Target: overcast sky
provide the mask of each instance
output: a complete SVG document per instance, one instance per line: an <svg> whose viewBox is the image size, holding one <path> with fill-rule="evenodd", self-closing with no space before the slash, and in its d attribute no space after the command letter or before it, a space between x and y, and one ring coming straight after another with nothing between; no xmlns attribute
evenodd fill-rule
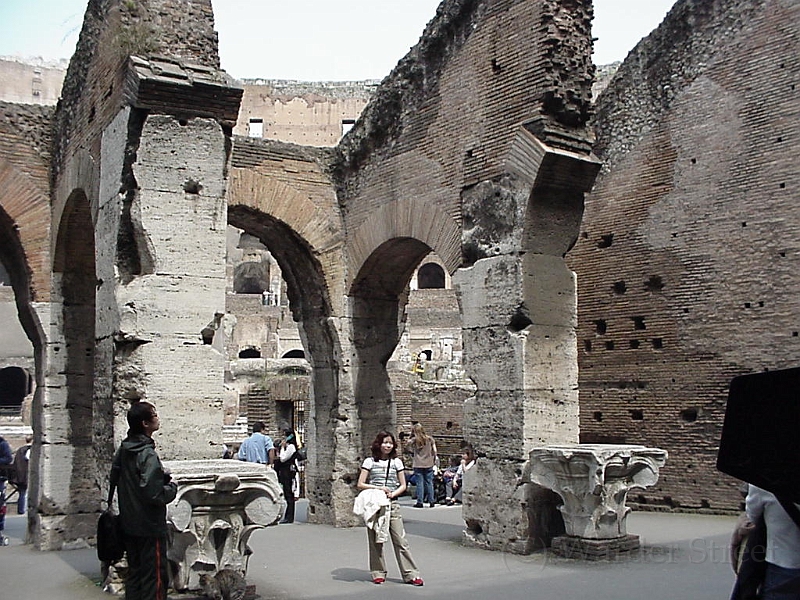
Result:
<svg viewBox="0 0 800 600"><path fill-rule="evenodd" d="M212 0L215 11L222 67L236 78L292 79L312 81L382 79L418 40L426 24L435 14L439 0ZM51 59L68 58L74 50L87 2L83 0L0 0L0 55ZM594 63L605 64L623 59L641 38L649 34L664 18L675 0L595 0L595 17L592 34L596 37Z"/></svg>

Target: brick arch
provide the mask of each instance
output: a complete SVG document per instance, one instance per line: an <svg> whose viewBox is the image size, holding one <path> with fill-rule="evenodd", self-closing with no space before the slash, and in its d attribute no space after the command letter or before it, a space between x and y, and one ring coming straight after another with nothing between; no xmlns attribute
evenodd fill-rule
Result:
<svg viewBox="0 0 800 600"><path fill-rule="evenodd" d="M431 205L425 198L415 197L402 199L383 206L377 210L358 227L349 237L348 243L349 261L353 267L350 272L354 274L360 273L367 262L383 244L390 240L407 238L419 241L437 254L450 272L454 272L461 262L461 229L459 224L439 206Z"/></svg>
<svg viewBox="0 0 800 600"><path fill-rule="evenodd" d="M3 213L8 226L0 238L0 252L11 258L16 265L8 265L9 270L18 271L18 275L25 281L14 288L18 297L22 296L30 301L48 301L50 297L49 262L50 224L50 205L48 195L7 159L0 157L0 209ZM13 278L16 273L9 273Z"/></svg>
<svg viewBox="0 0 800 600"><path fill-rule="evenodd" d="M335 243L340 243L343 229L342 225L331 218L331 212L319 208L307 195L272 177L247 169L234 168L231 172L227 194L228 208L242 206L268 215L284 224L309 244L311 248L324 249ZM333 195L330 199L332 206L337 202Z"/></svg>
<svg viewBox="0 0 800 600"><path fill-rule="evenodd" d="M280 266L294 319L299 323L306 357L313 366L312 404L313 411L308 420L308 432L319 448L334 448L347 424L336 418L341 410L339 406L339 380L335 358L341 355L339 336L335 330L333 298L342 298L341 291L331 289L332 283L340 285L335 279L342 269L343 227L336 221L336 198L331 190L327 205L332 208L327 211L317 206L308 196L275 178L254 171L234 168L231 172L227 193L229 225L239 228L259 239L269 250ZM337 469L332 452L319 452L315 460L308 465L306 473L307 495L318 511L316 518L323 519L331 504L334 482L331 476Z"/></svg>

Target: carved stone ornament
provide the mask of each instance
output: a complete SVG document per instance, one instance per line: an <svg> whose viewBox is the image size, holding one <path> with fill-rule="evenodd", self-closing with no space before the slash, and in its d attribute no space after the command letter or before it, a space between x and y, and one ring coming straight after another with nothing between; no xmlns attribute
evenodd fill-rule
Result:
<svg viewBox="0 0 800 600"><path fill-rule="evenodd" d="M233 460L198 460L194 461L168 461L163 463L179 486L177 496L169 506L167 516L170 532L170 544L168 556L173 569L173 588L179 591L199 588L199 575L206 573L212 575L224 568L235 569L245 576L250 552L248 545L249 537L254 531L277 523L284 509L282 489L273 470L264 465Z"/></svg>
<svg viewBox="0 0 800 600"><path fill-rule="evenodd" d="M667 452L661 449L635 445L578 444L574 445L554 445L532 449L523 474L523 482L532 482L556 492L563 499L563 505L559 507L564 519L567 535L587 539L613 539L627 536L626 518L630 510L625 504L628 491L634 488L644 488L654 485L658 479L659 470L666 462Z"/></svg>

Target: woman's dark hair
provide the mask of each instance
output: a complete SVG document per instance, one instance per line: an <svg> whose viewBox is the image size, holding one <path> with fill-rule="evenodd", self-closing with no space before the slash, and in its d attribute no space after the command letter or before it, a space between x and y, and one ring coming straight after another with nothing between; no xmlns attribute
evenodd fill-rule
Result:
<svg viewBox="0 0 800 600"><path fill-rule="evenodd" d="M143 401L137 401L129 409L126 416L129 428L131 434L140 434L144 433L143 421L150 421L155 413L155 407L150 403Z"/></svg>
<svg viewBox="0 0 800 600"><path fill-rule="evenodd" d="M374 460L378 460L382 459L382 453L381 446L385 437L391 437L393 444L393 448L389 455L390 460L396 458L397 454L397 442L395 437L392 433L385 431L381 431L376 436L371 445L372 456Z"/></svg>
<svg viewBox="0 0 800 600"><path fill-rule="evenodd" d="M298 442L295 433L292 429L284 429L284 438L287 443L292 442L296 447L298 446Z"/></svg>

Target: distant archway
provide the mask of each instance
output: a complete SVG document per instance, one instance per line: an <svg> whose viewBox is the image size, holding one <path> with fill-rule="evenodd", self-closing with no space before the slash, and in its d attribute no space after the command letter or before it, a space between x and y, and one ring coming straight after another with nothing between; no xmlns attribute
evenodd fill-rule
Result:
<svg viewBox="0 0 800 600"><path fill-rule="evenodd" d="M439 265L435 263L427 263L418 268L417 277L418 289L444 289L446 280L444 269Z"/></svg>
<svg viewBox="0 0 800 600"><path fill-rule="evenodd" d="M292 358L297 359L305 359L305 352L300 349L296 349L286 352L281 358L290 359Z"/></svg>
<svg viewBox="0 0 800 600"><path fill-rule="evenodd" d="M262 262L246 261L236 266L234 272L234 291L238 294L260 294L264 291L269 289L269 281L270 277L268 264Z"/></svg>
<svg viewBox="0 0 800 600"><path fill-rule="evenodd" d="M259 349L253 348L247 348L240 351L238 355L239 358L242 359L261 358L261 353Z"/></svg>
<svg viewBox="0 0 800 600"><path fill-rule="evenodd" d="M0 369L0 408L5 409L19 409L24 399L31 391L31 378L27 371L20 367L13 366Z"/></svg>

